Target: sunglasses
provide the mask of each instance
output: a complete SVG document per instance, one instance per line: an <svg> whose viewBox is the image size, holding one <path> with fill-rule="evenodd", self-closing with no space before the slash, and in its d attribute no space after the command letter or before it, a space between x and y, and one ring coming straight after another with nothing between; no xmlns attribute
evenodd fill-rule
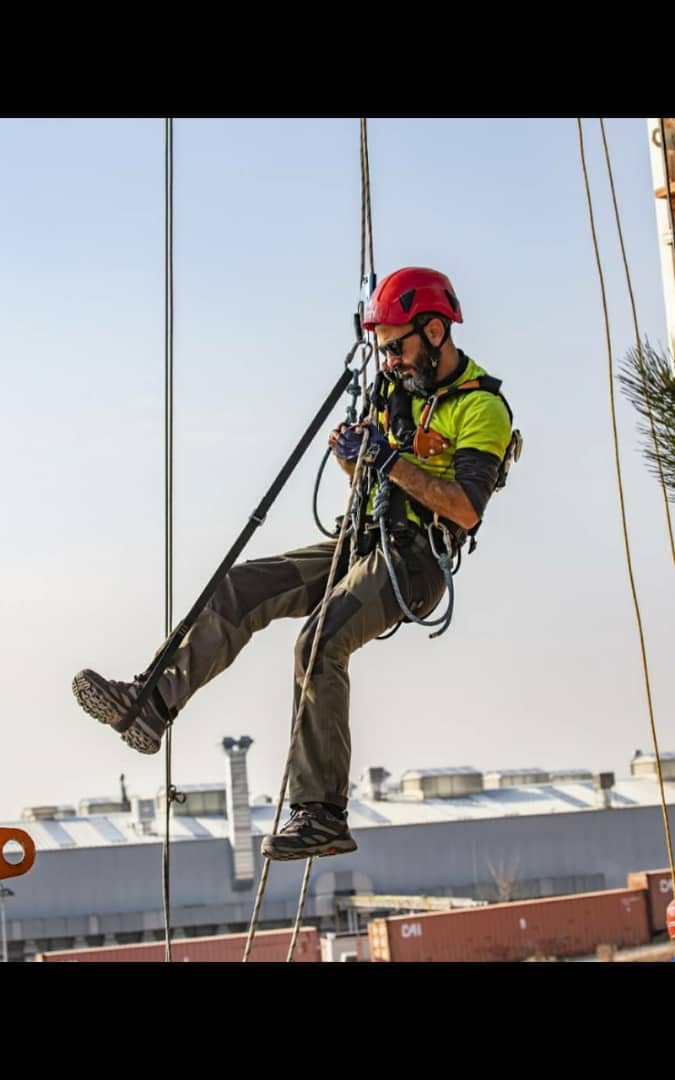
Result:
<svg viewBox="0 0 675 1080"><path fill-rule="evenodd" d="M417 329L413 329L400 337L381 345L378 345L378 350L383 357L389 354L398 358L402 357L403 347L402 343L409 337L420 333Z"/></svg>

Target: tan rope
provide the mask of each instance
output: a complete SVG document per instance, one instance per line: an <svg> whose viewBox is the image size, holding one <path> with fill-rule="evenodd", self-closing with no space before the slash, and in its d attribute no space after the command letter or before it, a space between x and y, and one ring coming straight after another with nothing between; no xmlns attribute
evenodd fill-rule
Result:
<svg viewBox="0 0 675 1080"><path fill-rule="evenodd" d="M292 962L301 923L309 882L313 861L313 856L306 860L305 870L299 900L297 912L287 956L287 962Z"/></svg>
<svg viewBox="0 0 675 1080"><path fill-rule="evenodd" d="M301 923L313 860L311 856L307 862L294 923L293 932L287 956L287 962L292 962L295 947ZM343 523L351 517L351 507L355 497L361 498L362 492L361 483L366 471L362 469L359 477L358 463L352 481L353 485ZM352 539L349 564L351 569L357 555L356 545L354 541L355 529ZM341 528L339 545L341 549L344 532ZM369 419L373 419L375 410L371 407ZM363 369L366 369L368 357L363 363ZM367 444L367 432L363 440Z"/></svg>
<svg viewBox="0 0 675 1080"><path fill-rule="evenodd" d="M360 151L362 204L361 209L361 287L366 283L366 247L368 252L369 273L375 278L374 253L372 221L371 192L368 145L367 118L360 118ZM367 398L368 386L368 358L365 353L368 346L365 342L361 353L364 359L361 371L361 390L364 402ZM358 557L358 535L361 515L357 515L356 524L351 536L349 565L352 566ZM362 506L362 494L361 485L366 479L365 473L360 477L357 495ZM367 420L372 421L376 419L376 410L371 407ZM373 356L376 356L374 342L371 347Z"/></svg>
<svg viewBox="0 0 675 1080"><path fill-rule="evenodd" d="M361 226L360 237L360 282L363 282L366 271L366 231L367 225L366 206L367 202L366 185L366 173L364 151L364 132L365 120L361 117L360 126L360 139L361 189L361 211L360 222Z"/></svg>
<svg viewBox="0 0 675 1080"><path fill-rule="evenodd" d="M672 558L675 564L675 546L669 502L663 469L646 380L646 374L639 330L635 300L625 247L611 164L603 118L599 118L604 150L618 233L630 299L637 351L642 379L644 400L649 421L655 456L663 497Z"/></svg>
<svg viewBox="0 0 675 1080"><path fill-rule="evenodd" d="M369 271L375 278L373 229L372 224L371 190L368 145L367 118L361 118L361 162L362 184L362 215L365 219L366 228L362 238L362 247L361 262L362 266L361 279L362 287L366 279L365 258L365 241L367 236ZM366 400L368 381L367 362L362 365L362 383L361 387L364 402ZM350 564L355 560L355 537L352 537ZM373 418L371 409L371 419Z"/></svg>
<svg viewBox="0 0 675 1080"><path fill-rule="evenodd" d="M276 834L284 801L291 763L303 715L310 681L326 616L329 601L336 575L341 551L361 470L363 466L364 455L368 444L368 433L366 432L362 440L346 509L343 517L332 560L315 632L295 718L278 801L272 827L272 834ZM259 917L260 910L269 872L270 859L266 856L264 863L248 934L243 961L248 961Z"/></svg>
<svg viewBox="0 0 675 1080"><path fill-rule="evenodd" d="M660 756L655 722L645 640L631 557L623 489L616 416L611 338L605 285L598 244L585 155L581 118L577 118L580 152L593 244L601 291L608 357L610 406L614 451L625 554L639 637L650 725L656 760L665 834L672 882L675 891L675 864L660 760Z"/></svg>
<svg viewBox="0 0 675 1080"><path fill-rule="evenodd" d="M355 497L360 498L364 456L368 443L367 431L362 441L352 481L347 505L341 524L318 619L293 728L278 802L272 827L272 834L276 834L284 801L292 757L304 711L305 703L329 601ZM360 273L362 286L366 276L366 250L371 271L374 275L374 263L368 146L366 117L360 119L361 213ZM248 961L258 923L260 910L269 872L270 859L265 857L244 953L243 962ZM286 962L292 962L305 903L313 861L312 856L307 861ZM362 346L362 392L365 396L367 389L366 368L374 347L365 342ZM356 557L356 528L351 540L350 566ZM370 413L371 419L374 411L372 407Z"/></svg>
<svg viewBox="0 0 675 1080"><path fill-rule="evenodd" d="M165 627L165 639L172 631L173 584L173 357L174 327L173 280L173 118L165 118ZM165 962L172 962L171 939L170 893L170 839L172 772L172 726L170 722L166 730L165 748L165 832L162 861L163 897L165 936Z"/></svg>
<svg viewBox="0 0 675 1080"><path fill-rule="evenodd" d="M365 232L367 231L370 270L374 273L374 259L370 179L367 128L367 118L361 118L360 128L361 132L361 158L362 180L362 245L361 268L361 278L365 277Z"/></svg>

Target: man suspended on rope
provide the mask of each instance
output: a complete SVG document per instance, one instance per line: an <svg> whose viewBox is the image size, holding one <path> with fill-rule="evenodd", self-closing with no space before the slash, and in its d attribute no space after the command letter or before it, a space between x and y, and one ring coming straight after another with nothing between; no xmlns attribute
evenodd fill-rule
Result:
<svg viewBox="0 0 675 1080"><path fill-rule="evenodd" d="M437 606L449 581L437 558L445 540L447 558L457 559L467 535L475 533L493 490L503 485L514 448L510 411L499 391L499 383L452 343L451 326L464 320L451 282L439 271L415 267L398 270L382 280L368 301L362 325L375 333L383 369L370 394L377 421L338 427L328 441L342 467L352 475L364 435L368 432L368 473L354 542L344 544L335 584L330 594L289 775L290 819L278 833L263 838L262 853L273 860L353 852L357 847L347 825L350 759L348 663L352 652L408 619L425 619ZM332 540L276 556L239 563L232 568L183 640L146 703L121 738L140 753L157 753L167 726L199 688L229 666L252 635L275 619L293 616L306 619L295 647L295 703L297 707L336 543ZM130 682L111 681L88 669L76 674L72 687L80 706L101 722L116 725L132 707L143 685L143 675Z"/></svg>

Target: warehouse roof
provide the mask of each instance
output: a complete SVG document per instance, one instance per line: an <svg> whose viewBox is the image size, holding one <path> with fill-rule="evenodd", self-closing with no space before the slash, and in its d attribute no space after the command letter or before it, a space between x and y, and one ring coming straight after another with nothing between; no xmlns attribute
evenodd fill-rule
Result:
<svg viewBox="0 0 675 1080"><path fill-rule="evenodd" d="M354 798L349 802L350 828L363 829L384 826L407 826L450 822L475 821L516 816L598 811L602 809L601 794L594 789L592 780L560 783L540 783L507 788L489 789L473 795L451 798L410 799L396 793L380 800ZM4 824L25 830L33 839L38 851L155 843L163 838L163 814L144 827L128 812L52 820L22 821ZM660 805L658 786L653 778L633 777L617 782L607 794L612 810ZM171 818L171 841L202 839L224 839L229 837L229 821L218 815L190 816L179 814ZM262 835L270 829L275 809L273 804L251 805L253 835ZM665 782L664 787L668 803L675 806L675 782Z"/></svg>

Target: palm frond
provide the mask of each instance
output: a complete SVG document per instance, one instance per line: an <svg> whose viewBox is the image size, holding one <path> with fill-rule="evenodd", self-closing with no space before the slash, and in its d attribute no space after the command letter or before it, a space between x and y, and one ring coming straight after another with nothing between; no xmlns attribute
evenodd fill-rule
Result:
<svg viewBox="0 0 675 1080"><path fill-rule="evenodd" d="M627 352L618 377L623 391L643 419L638 428L642 441L642 449L650 471L659 481L663 480L670 500L675 502L675 375L672 369L669 355L664 351L657 351L646 338L640 348L634 347Z"/></svg>

